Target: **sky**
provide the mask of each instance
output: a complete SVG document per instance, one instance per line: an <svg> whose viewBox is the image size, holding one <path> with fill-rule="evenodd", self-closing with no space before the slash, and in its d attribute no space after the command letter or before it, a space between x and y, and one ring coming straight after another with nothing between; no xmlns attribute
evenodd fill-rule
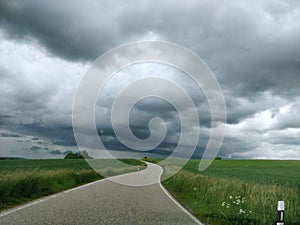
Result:
<svg viewBox="0 0 300 225"><path fill-rule="evenodd" d="M155 0L151 1L34 1L2 0L0 4L0 156L7 156L31 158L62 158L67 152L78 150L73 132L72 113L73 100L81 80L97 58L109 50L123 44L144 40L158 40L172 42L183 46L194 52L205 61L218 80L225 99L227 114L224 140L219 153L223 158L244 159L300 159L300 1L275 1L270 0L252 1L214 1L210 0L164 1ZM200 138L194 157L201 157L207 143L211 126L208 106L204 95L182 71L159 63L144 63L130 66L119 72L110 80L97 101L95 118L99 135L106 148L118 156L137 153L122 144L117 138L109 119L112 104L117 91L130 83L135 76L142 77L155 74L172 79L186 89L195 103L200 119ZM146 138L149 134L148 124L151 118L159 116L164 119L168 129L166 136L160 145L148 154L155 156L167 156L175 148L180 136L180 120L175 108L165 100L156 98L146 98L136 104L131 112L130 119L131 130L138 138ZM93 153L92 145L86 147Z"/></svg>

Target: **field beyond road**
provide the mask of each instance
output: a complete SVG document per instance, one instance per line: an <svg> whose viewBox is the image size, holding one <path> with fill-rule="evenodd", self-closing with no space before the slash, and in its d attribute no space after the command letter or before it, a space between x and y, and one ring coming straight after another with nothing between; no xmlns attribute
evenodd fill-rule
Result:
<svg viewBox="0 0 300 225"><path fill-rule="evenodd" d="M55 193L97 180L102 178L104 178L94 171L84 159L47 159L45 160L0 160L0 210L8 208L37 198ZM102 172L104 172L106 176L111 176L136 171L138 166L141 167L145 165L143 162L133 159L121 159L119 160L129 165L127 168L121 166L117 167L111 167L112 162L108 159L96 159L93 161L101 164Z"/></svg>
<svg viewBox="0 0 300 225"><path fill-rule="evenodd" d="M277 217L277 201L284 200L286 205L285 216L285 222L289 225L300 225L300 161L268 160L215 160L209 168L203 172L198 172L199 160L190 160L179 173L163 182L164 186L183 204L191 208L196 216L203 221L213 225L229 224L234 225L255 225L253 224L266 225L275 224ZM153 160L157 162L160 160Z"/></svg>

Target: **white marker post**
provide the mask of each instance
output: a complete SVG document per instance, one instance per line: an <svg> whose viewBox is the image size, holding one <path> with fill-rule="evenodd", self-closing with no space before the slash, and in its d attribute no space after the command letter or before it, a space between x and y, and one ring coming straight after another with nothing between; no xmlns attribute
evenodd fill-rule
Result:
<svg viewBox="0 0 300 225"><path fill-rule="evenodd" d="M278 201L278 213L277 224L275 225L284 225L284 201Z"/></svg>

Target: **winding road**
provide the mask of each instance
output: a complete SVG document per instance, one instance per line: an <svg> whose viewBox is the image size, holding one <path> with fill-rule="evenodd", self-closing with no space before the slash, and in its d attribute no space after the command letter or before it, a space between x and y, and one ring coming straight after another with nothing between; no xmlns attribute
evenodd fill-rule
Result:
<svg viewBox="0 0 300 225"><path fill-rule="evenodd" d="M189 213L178 203L173 198L162 186L159 181L162 173L162 168L157 165L149 163L146 169L142 171L125 174L106 179L101 180L34 201L24 205L5 211L0 212L0 224L3 225L56 225L67 224L74 225L78 224L91 225L101 224L110 225L118 224L122 225L149 224L181 224L202 224L193 216ZM152 185L144 186L142 185L150 183L156 183ZM122 185L128 184L133 186Z"/></svg>

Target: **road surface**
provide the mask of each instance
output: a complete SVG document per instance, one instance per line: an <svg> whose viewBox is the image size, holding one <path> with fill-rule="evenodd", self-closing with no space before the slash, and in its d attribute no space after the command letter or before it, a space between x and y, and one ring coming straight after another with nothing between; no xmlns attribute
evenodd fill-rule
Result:
<svg viewBox="0 0 300 225"><path fill-rule="evenodd" d="M152 224L192 224L202 224L185 210L167 193L160 183L146 186L141 186L145 183L153 183L159 180L163 169L159 166L154 164L148 164L148 167L143 171L126 174L98 181L38 200L29 203L10 210L0 212L0 225L8 225L12 224L17 225L56 225L67 224L74 225L78 224L89 225L103 224L108 225L121 224L119 225ZM126 183L134 186L120 185Z"/></svg>

